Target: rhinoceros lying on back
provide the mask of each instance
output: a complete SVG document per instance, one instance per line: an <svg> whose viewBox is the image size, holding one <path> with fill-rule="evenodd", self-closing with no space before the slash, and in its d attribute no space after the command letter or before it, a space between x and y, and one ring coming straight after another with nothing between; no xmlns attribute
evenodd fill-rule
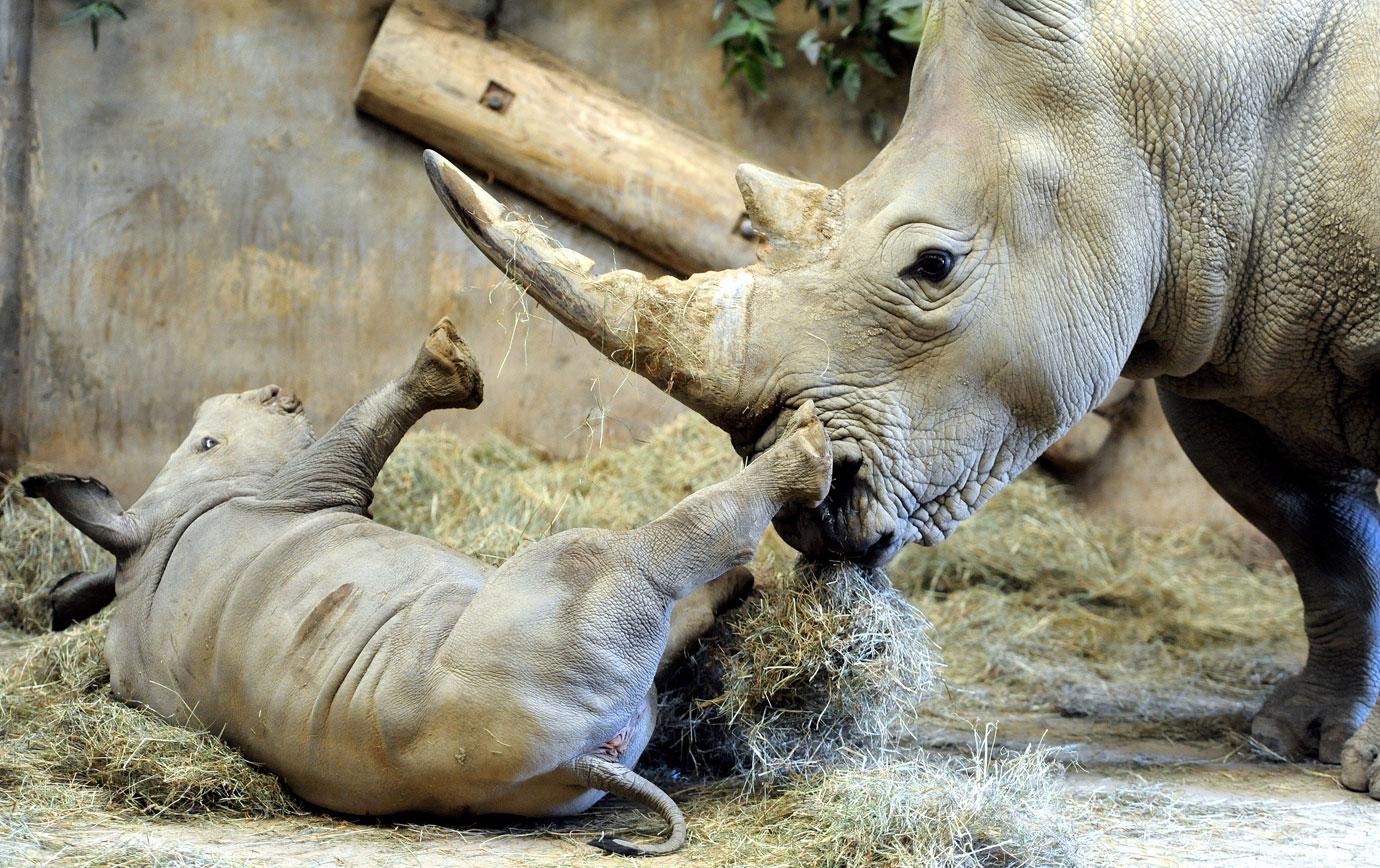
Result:
<svg viewBox="0 0 1380 868"><path fill-rule="evenodd" d="M571 530L532 544L496 570L429 540L376 524L367 513L376 476L404 433L430 409L478 406L483 387L472 357L448 320L440 321L408 373L353 406L326 435L316 441L297 400L275 387L211 398L200 406L191 432L138 502L126 511L98 481L58 475L31 477L24 485L118 558L114 572L69 577L54 598L57 622L78 618L118 595L106 650L114 693L178 721L221 732L250 758L277 772L301 798L352 815L397 813L558 815L584 811L608 791L653 808L672 826L665 843L641 846L603 838L596 844L619 852L667 853L685 841L685 820L668 796L631 770L651 735L655 715L653 679L660 663L709 626L714 606L745 590L751 576L741 570L771 518L785 504L820 502L828 489L832 457L811 405L796 414L793 433L730 480L696 493L647 526L631 531Z"/></svg>

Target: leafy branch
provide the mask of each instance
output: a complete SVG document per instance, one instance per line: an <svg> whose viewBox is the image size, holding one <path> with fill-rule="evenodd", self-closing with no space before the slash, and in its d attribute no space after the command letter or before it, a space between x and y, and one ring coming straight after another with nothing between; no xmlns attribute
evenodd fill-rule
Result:
<svg viewBox="0 0 1380 868"><path fill-rule="evenodd" d="M96 2L79 2L78 7L61 18L60 25L68 25L77 23L88 20L94 52L98 49L100 20L108 18L113 19L117 18L122 21L127 20L127 15L117 4L103 0L96 0Z"/></svg>
<svg viewBox="0 0 1380 868"><path fill-rule="evenodd" d="M857 102L863 88L865 70L888 79L896 76L896 69L908 65L923 34L925 0L805 0L805 10L814 12L820 25L802 34L795 48L823 74L827 93L841 91L850 102ZM710 41L724 52L725 84L740 76L758 96L766 97L768 69L781 69L785 60L777 44L776 8L783 0L714 0L712 19L722 22ZM874 138L879 140L885 135L885 120L874 111L868 122Z"/></svg>

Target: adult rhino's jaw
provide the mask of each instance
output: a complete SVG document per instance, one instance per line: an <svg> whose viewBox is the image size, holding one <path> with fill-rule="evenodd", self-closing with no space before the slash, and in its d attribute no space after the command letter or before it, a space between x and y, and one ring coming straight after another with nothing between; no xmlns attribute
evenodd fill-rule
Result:
<svg viewBox="0 0 1380 868"><path fill-rule="evenodd" d="M667 277L654 280L626 269L595 276L593 260L561 246L524 217L514 215L445 158L428 149L424 158L429 179L449 214L473 243L500 269L558 319L617 364L641 374L714 423L730 431L742 427L753 409L744 392L744 371L748 364L747 323L757 276L752 268L698 274L684 280Z"/></svg>

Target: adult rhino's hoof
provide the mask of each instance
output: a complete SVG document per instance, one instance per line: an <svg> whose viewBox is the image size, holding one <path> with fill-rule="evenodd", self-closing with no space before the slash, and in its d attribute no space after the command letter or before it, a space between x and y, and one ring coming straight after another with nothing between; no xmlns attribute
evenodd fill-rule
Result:
<svg viewBox="0 0 1380 868"><path fill-rule="evenodd" d="M1342 751L1341 783L1349 789L1368 793L1372 798L1380 800L1380 715L1373 713L1368 722L1347 741Z"/></svg>
<svg viewBox="0 0 1380 868"><path fill-rule="evenodd" d="M439 408L475 408L483 401L483 381L477 362L452 321L444 316L431 330L411 372L410 382Z"/></svg>
<svg viewBox="0 0 1380 868"><path fill-rule="evenodd" d="M1252 721L1251 736L1267 754L1290 761L1315 759L1334 764L1341 761L1344 744L1358 729L1374 703L1374 696L1346 693L1320 686L1302 673L1286 680L1273 691Z"/></svg>

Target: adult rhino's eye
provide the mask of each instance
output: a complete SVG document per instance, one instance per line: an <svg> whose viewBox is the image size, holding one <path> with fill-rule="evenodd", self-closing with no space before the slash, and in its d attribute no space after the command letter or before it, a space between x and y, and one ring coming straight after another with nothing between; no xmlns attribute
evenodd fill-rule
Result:
<svg viewBox="0 0 1380 868"><path fill-rule="evenodd" d="M954 265L954 256L949 251L937 248L932 248L921 251L913 263L900 273L901 278L937 283L943 280L948 276Z"/></svg>
<svg viewBox="0 0 1380 868"><path fill-rule="evenodd" d="M220 441L212 437L209 436L205 437L198 443L198 452L206 452L218 445Z"/></svg>

